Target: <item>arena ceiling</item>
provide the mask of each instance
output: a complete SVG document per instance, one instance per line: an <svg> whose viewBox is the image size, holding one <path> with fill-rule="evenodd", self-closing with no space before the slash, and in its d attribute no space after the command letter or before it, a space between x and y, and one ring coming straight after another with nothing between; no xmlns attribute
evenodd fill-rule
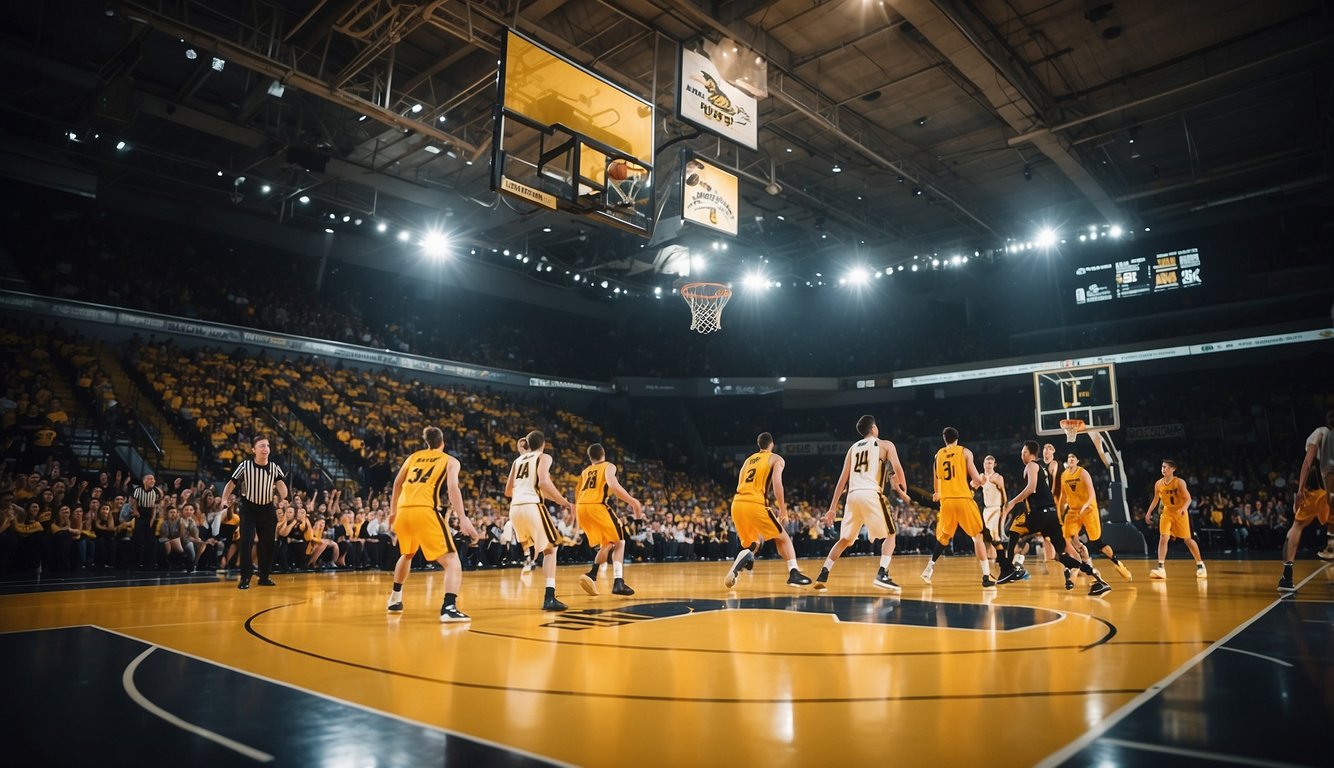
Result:
<svg viewBox="0 0 1334 768"><path fill-rule="evenodd" d="M1330 187L1332 28L1330 4L1313 1L1187 0L1171 3L1082 0L743 0L698 4L689 0L442 0L414 3L374 0L151 2L54 0L6 5L0 49L9 74L1 94L6 174L105 197L126 186L231 207L296 226L370 240L437 225L489 258L489 246L548 256L549 263L635 285L665 284L651 269L657 244L566 214L536 210L491 192L488 183L498 41L506 25L519 29L657 104L657 145L675 139L741 173L741 228L716 274L762 261L773 279L805 280L855 262L879 267L928 252L993 254L1011 239L1030 240L1040 228L1184 226L1200 211L1294 196L1327 195ZM694 132L674 118L676 47L727 37L768 61L768 95L759 101L759 148L752 152ZM569 284L563 268L542 279Z"/></svg>

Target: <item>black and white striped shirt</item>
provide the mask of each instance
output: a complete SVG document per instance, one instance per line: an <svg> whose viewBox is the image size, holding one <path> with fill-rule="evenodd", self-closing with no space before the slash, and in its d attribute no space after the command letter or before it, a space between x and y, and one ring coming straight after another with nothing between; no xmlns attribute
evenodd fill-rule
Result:
<svg viewBox="0 0 1334 768"><path fill-rule="evenodd" d="M236 492L247 501L259 505L268 505L274 503L274 486L277 481L285 480L286 476L282 469L272 460L263 466L255 464L252 460L248 459L239 464L231 478L236 486Z"/></svg>
<svg viewBox="0 0 1334 768"><path fill-rule="evenodd" d="M150 489L142 487L136 488L132 494L133 503L141 513L150 512L154 509L164 496L163 491L156 485Z"/></svg>

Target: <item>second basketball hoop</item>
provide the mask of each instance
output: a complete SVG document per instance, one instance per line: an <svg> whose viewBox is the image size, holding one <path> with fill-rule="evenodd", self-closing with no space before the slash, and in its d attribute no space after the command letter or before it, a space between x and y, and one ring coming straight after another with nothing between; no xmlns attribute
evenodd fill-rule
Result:
<svg viewBox="0 0 1334 768"><path fill-rule="evenodd" d="M680 294L690 308L692 317L690 329L705 334L720 330L722 310L733 294L727 285L719 283L701 282L693 282L681 285Z"/></svg>

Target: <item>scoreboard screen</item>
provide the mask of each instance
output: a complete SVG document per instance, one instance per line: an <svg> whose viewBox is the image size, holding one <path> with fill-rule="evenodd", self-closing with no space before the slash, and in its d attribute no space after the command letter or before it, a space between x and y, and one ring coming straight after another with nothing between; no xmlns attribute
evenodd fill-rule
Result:
<svg viewBox="0 0 1334 768"><path fill-rule="evenodd" d="M1075 269L1074 296L1077 306L1197 288L1203 285L1201 260L1198 248L1192 247L1163 252L1150 256L1133 256L1081 266Z"/></svg>

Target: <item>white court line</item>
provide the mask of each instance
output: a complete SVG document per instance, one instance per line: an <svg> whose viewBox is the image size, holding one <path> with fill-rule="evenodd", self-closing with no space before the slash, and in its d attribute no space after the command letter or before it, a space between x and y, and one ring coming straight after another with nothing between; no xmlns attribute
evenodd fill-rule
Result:
<svg viewBox="0 0 1334 768"><path fill-rule="evenodd" d="M1229 647L1223 647L1218 650L1227 651L1251 656L1266 660L1286 667L1292 668L1294 665L1288 662L1269 656L1241 649Z"/></svg>
<svg viewBox="0 0 1334 768"><path fill-rule="evenodd" d="M1261 768L1303 768L1298 764L1244 757L1223 753L1186 749L1182 748L1136 742L1112 738L1105 738L1101 742L1127 748L1193 758L1214 762L1219 762L1252 766L1257 766Z"/></svg>
<svg viewBox="0 0 1334 768"><path fill-rule="evenodd" d="M146 698L137 688L134 682L134 674L144 659L157 650L157 646L151 645L147 649L132 661L125 669L122 676L123 687L132 700L150 713L181 729L214 742L256 761L265 763L274 761L274 756L201 727L190 723L159 707Z"/></svg>
<svg viewBox="0 0 1334 768"><path fill-rule="evenodd" d="M123 632L93 624L83 625L137 642L151 645L194 660L231 671L267 683L283 687L410 725L443 734L449 737L465 739L564 768L577 768L572 764L563 762L553 758L491 740L408 718L391 712L385 711L276 679L268 677L200 656L163 645L154 645L143 639Z"/></svg>
<svg viewBox="0 0 1334 768"><path fill-rule="evenodd" d="M1216 649L1222 646L1286 599L1280 596L1245 622L1194 656L1186 662L1061 749L1053 753L1037 764L1035 768L1054 768L1074 756L1167 687L1183 674L1195 666ZM1328 567L1328 563L1323 565L1299 583L1298 589Z"/></svg>

